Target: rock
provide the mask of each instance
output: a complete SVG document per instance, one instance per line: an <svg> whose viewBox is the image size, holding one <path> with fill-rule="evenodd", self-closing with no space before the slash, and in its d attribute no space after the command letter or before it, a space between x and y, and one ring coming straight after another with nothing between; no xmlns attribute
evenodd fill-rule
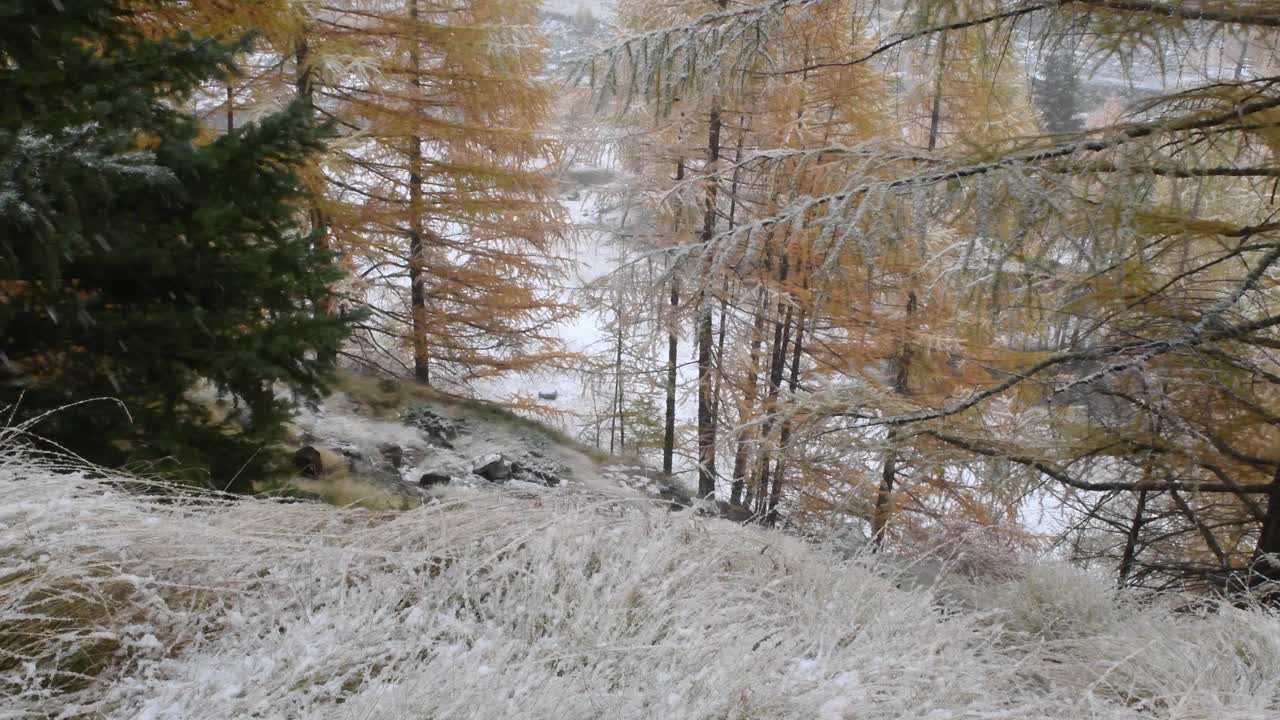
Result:
<svg viewBox="0 0 1280 720"><path fill-rule="evenodd" d="M561 484L562 479L557 475L544 469L529 466L519 462L513 462L511 465L511 475L517 479L533 482L540 482L550 487L555 487Z"/></svg>
<svg viewBox="0 0 1280 720"><path fill-rule="evenodd" d="M402 420L405 424L423 431L427 439L432 445L447 449L453 449L452 441L457 439L459 434L459 423L438 413L429 407L423 406L417 406L406 409L402 415Z"/></svg>
<svg viewBox="0 0 1280 720"><path fill-rule="evenodd" d="M355 474L361 474L363 469L372 469L372 464L366 458L363 453L357 449L349 447L335 448L346 460L348 472Z"/></svg>
<svg viewBox="0 0 1280 720"><path fill-rule="evenodd" d="M436 471L432 471L422 474L419 480L419 485L427 488L439 485L446 485L450 483L451 478L448 474Z"/></svg>
<svg viewBox="0 0 1280 720"><path fill-rule="evenodd" d="M293 466L303 475L310 478L319 478L323 472L324 466L321 453L313 446L308 445L298 450L293 457Z"/></svg>
<svg viewBox="0 0 1280 720"><path fill-rule="evenodd" d="M402 466L404 459L404 451L400 446L393 443L386 443L379 445L378 449L381 455L393 468L398 469Z"/></svg>
<svg viewBox="0 0 1280 720"><path fill-rule="evenodd" d="M741 505L722 501L716 501L717 508L721 517L734 522L744 523L752 520L755 516L754 512L747 508Z"/></svg>
<svg viewBox="0 0 1280 720"><path fill-rule="evenodd" d="M558 400L558 391L551 391L549 392L539 392L538 396L540 400L553 401Z"/></svg>
<svg viewBox="0 0 1280 720"><path fill-rule="evenodd" d="M443 434L432 431L426 431L426 439L430 445L443 449L455 449L449 438Z"/></svg>
<svg viewBox="0 0 1280 720"><path fill-rule="evenodd" d="M473 472L491 482L503 482L511 478L512 467L506 458L500 454L493 453L481 457L474 465Z"/></svg>

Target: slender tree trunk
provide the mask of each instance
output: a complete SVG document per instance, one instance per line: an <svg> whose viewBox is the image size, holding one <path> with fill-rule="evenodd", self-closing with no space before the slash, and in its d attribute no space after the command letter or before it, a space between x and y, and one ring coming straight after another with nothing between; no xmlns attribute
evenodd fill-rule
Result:
<svg viewBox="0 0 1280 720"><path fill-rule="evenodd" d="M882 466L881 481L877 494L872 519L872 534L873 552L882 546L892 506L892 495L896 482L900 457L898 447L900 437L896 428L891 428L886 434L886 448ZM904 342L896 362L896 370L892 389L894 393L905 397L910 394L910 371L914 352L910 342ZM917 298L914 291L909 291L906 313L908 327L917 307Z"/></svg>
<svg viewBox="0 0 1280 720"><path fill-rule="evenodd" d="M623 413L624 403L624 393L622 359L623 351L623 342L622 321L620 313L615 320L617 326L616 333L615 371L614 410L611 420L610 443L610 450L612 454L615 450L614 444L615 426L617 431L619 451L625 451L625 418Z"/></svg>
<svg viewBox="0 0 1280 720"><path fill-rule="evenodd" d="M1252 559L1250 585L1254 586L1266 582L1280 582L1280 468L1275 473L1270 489L1265 516Z"/></svg>
<svg viewBox="0 0 1280 720"><path fill-rule="evenodd" d="M723 364L724 350L726 339L727 323L729 314L728 301L730 285L726 277L721 288L722 293L719 311L719 326L717 332L715 358L716 373L713 394L712 414L716 419L718 425L722 423L722 416L720 412L722 397L722 387L725 376Z"/></svg>
<svg viewBox="0 0 1280 720"><path fill-rule="evenodd" d="M226 106L225 115L227 128L226 129L227 134L231 134L235 130L234 109L234 87L229 76L226 83Z"/></svg>
<svg viewBox="0 0 1280 720"><path fill-rule="evenodd" d="M760 361L760 356L765 319L765 296L762 288L759 302L756 309L751 338L749 368L740 421L744 423L751 421L754 417ZM734 460L731 491L731 504L742 504L750 444L756 433L754 426L748 428L744 428L738 437ZM750 505L749 492L745 505Z"/></svg>
<svg viewBox="0 0 1280 720"><path fill-rule="evenodd" d="M778 311L782 321L775 326L773 349L770 365L769 385L766 403L766 415L761 434L764 443L758 468L756 487L756 512L762 516L767 512L770 483L770 474L773 456L770 440L776 419L778 398L786 360L786 351L790 341L791 326L793 315L793 307L780 301Z"/></svg>
<svg viewBox="0 0 1280 720"><path fill-rule="evenodd" d="M882 467L881 480L873 512L872 529L873 550L878 550L882 545L891 506L892 494L896 481L899 457L897 446L899 435L896 428L888 431L886 438L887 447ZM931 111L928 150L935 150L939 138L943 82L947 41L947 34L943 33L940 40L939 65ZM901 394L907 394L909 379L909 349L904 345L894 389ZM908 315L916 302L913 296L909 303Z"/></svg>
<svg viewBox="0 0 1280 720"><path fill-rule="evenodd" d="M713 346L714 330L711 297L704 285L699 294L698 341L698 496L703 497L714 497L716 490L716 470L717 420L715 415ZM716 229L718 181L714 175L718 170L722 124L719 98L715 98L710 112L707 159L703 172L707 176L704 203L704 220L701 238L705 256L710 254L710 243ZM717 0L722 9L726 7L728 0Z"/></svg>
<svg viewBox="0 0 1280 720"><path fill-rule="evenodd" d="M939 41L939 66L935 84L933 101L931 110L930 127L928 142L928 150L935 150L939 137L941 115L943 80L945 74L948 33L943 32Z"/></svg>
<svg viewBox="0 0 1280 720"><path fill-rule="evenodd" d="M790 416L783 421L780 434L777 460L769 498L766 522L769 526L776 526L778 518L778 507L780 503L784 476L786 449L790 439L792 424ZM794 396L799 384L799 369L803 346L803 338L806 321L806 313L802 310L796 325L788 383L788 392Z"/></svg>
<svg viewBox="0 0 1280 720"><path fill-rule="evenodd" d="M881 479L874 506L872 522L872 551L878 550L882 545L890 513L890 505L896 480L898 456L896 447L898 439L897 429L890 429L887 434L886 440L887 446L882 464Z"/></svg>
<svg viewBox="0 0 1280 720"><path fill-rule="evenodd" d="M1122 588L1126 586L1131 575L1137 552L1137 546L1144 523L1144 515L1149 491L1141 490L1138 495L1136 508L1127 535L1126 542L1118 570L1118 586Z"/></svg>
<svg viewBox="0 0 1280 720"><path fill-rule="evenodd" d="M308 42L304 36L295 47L295 63L296 67L295 88L296 94L314 115L314 77L310 57L310 50ZM314 247L318 252L327 253L332 250L328 220L318 203L312 201L308 210L308 217L310 228L314 236ZM331 297L327 293L322 297L315 300L315 310L318 315L330 315L333 310Z"/></svg>
<svg viewBox="0 0 1280 720"><path fill-rule="evenodd" d="M410 137L409 158L410 236L408 266L409 271L415 380L425 385L430 383L430 360L428 340L428 318L426 305L424 229L423 220L423 165L424 161L421 138L417 135ZM410 50L410 60L415 101L422 101L421 56L416 37L416 26L412 31L415 38ZM409 0L409 12L411 20L416 25L419 15L418 0Z"/></svg>
<svg viewBox="0 0 1280 720"><path fill-rule="evenodd" d="M673 473L677 376L678 372L678 317L680 302L680 286L677 272L673 267L671 271L670 306L670 319L668 331L668 356L664 437L663 444L663 472L669 476ZM677 163L676 174L676 182L684 180L684 165L682 161Z"/></svg>
<svg viewBox="0 0 1280 720"><path fill-rule="evenodd" d="M712 359L713 325L708 296L705 291L701 291L698 340L698 462L699 489L699 497L714 497L716 486L715 454L716 450L716 420L713 409L713 364Z"/></svg>

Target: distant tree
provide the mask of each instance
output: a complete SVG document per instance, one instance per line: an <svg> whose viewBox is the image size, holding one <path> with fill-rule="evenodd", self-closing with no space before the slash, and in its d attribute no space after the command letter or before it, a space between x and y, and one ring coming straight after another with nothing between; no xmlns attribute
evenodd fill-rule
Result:
<svg viewBox="0 0 1280 720"><path fill-rule="evenodd" d="M1062 133L1077 132L1084 129L1084 120L1081 102L1081 84L1079 74L1080 67L1072 48L1064 43L1056 43L1044 56L1040 73L1034 82L1035 97L1042 117L1044 129L1051 133Z"/></svg>
<svg viewBox="0 0 1280 720"><path fill-rule="evenodd" d="M296 169L321 148L325 131L311 123L303 107L292 106L202 145L196 120L181 109L197 86L230 76L234 54L248 48L179 32L166 38L147 37L125 3L109 0L64 0L0 4L0 313L0 399L10 423L19 424L71 403L97 397L116 398L123 408L93 403L63 409L42 420L33 431L97 463L116 465L170 458L183 470L208 470L220 485L244 488L273 454L262 450L278 439L289 408L279 389L315 397L332 367L333 352L348 334L349 317L314 315L312 307L329 299L328 285L337 275L330 256L313 252L309 235L298 228L303 191ZM233 404L231 414L216 413L208 400L191 394L202 380Z"/></svg>
<svg viewBox="0 0 1280 720"><path fill-rule="evenodd" d="M576 29L585 34L590 34L595 32L599 26L599 22L590 7L586 5L579 5L574 17L573 24Z"/></svg>
<svg viewBox="0 0 1280 720"><path fill-rule="evenodd" d="M545 132L554 87L541 76L544 45L537 32L538 3L533 0L402 0L369 6L353 2L330 3L304 30L308 54L291 58L320 115L334 118L343 139L331 147L314 179L315 208L334 248L344 253L372 318L359 326L352 355L359 362L437 385L459 383L559 361L569 355L548 330L573 310L560 302L556 290L564 267L556 253L565 228L563 209L553 195L558 148Z"/></svg>

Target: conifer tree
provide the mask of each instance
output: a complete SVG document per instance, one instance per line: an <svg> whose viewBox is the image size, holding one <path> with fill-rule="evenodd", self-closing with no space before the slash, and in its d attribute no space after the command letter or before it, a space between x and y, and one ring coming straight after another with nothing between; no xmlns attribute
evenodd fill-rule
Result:
<svg viewBox="0 0 1280 720"><path fill-rule="evenodd" d="M312 252L308 235L297 228L303 191L296 169L321 148L325 132L296 105L204 144L195 118L179 109L201 83L224 80L233 70L232 58L248 47L182 33L147 38L125 4L111 0L59 0L0 4L0 199L0 394L13 423L22 423L71 403L98 397L116 398L120 406L92 402L57 411L30 429L92 461L112 465L171 457L182 470L208 469L223 487L232 482L241 489L270 458L288 408L277 389L312 397L322 389L333 351L348 333L347 317L314 317L313 304L326 300L335 274L330 256ZM235 405L229 417L219 418L196 390L203 382Z"/></svg>
<svg viewBox="0 0 1280 720"><path fill-rule="evenodd" d="M1071 47L1061 42L1056 44L1046 53L1040 74L1034 83L1035 97L1040 108L1044 129L1051 133L1077 132L1084 128L1081 103L1081 86L1079 64Z"/></svg>
<svg viewBox="0 0 1280 720"><path fill-rule="evenodd" d="M779 407L783 352L806 305L821 307L825 317L805 323L815 365L831 369L798 385L809 399L792 399L791 415L807 415L805 434L841 451L864 480L825 484L825 507L855 507L840 496L866 489L867 469L885 478L877 528L897 533L899 502L915 511L908 523L924 530L957 511L984 523L1014 516L1026 493L1046 494L1079 514L1078 546L1105 548L1081 561L1111 561L1128 583L1205 588L1280 579L1280 460L1276 455L1275 289L1280 261L1274 205L1278 123L1276 4L1244 0L1185 2L903 0L877 45L809 53L785 41L789 21L844 4L855 24L876 2L759 0L642 29L599 53L588 69L600 99L644 100L660 111L697 93L739 90L761 79L832 77L859 67L881 67L896 76L898 114L904 122L861 142L761 142L751 180L787 172L786 191L810 170L823 181L797 192L757 199L754 220L718 229L708 246L710 264L745 274L809 248L821 287L807 304L794 278L774 275L773 343L766 328L760 365L770 367L762 431L781 433L788 410ZM1069 47L1079 37L1089 37L1090 61L1131 77L1144 71L1170 82L1169 91L1105 119L1085 138L1038 133L1029 115L1019 58L1023 47L1060 47L1057 91L1071 87ZM1169 57L1189 58L1209 38L1248 48L1249 62L1204 58L1175 79L1166 73ZM1059 106L1047 130L1071 130L1078 113ZM784 139L804 133L810 113L796 113ZM718 287L720 278L709 274L688 293ZM770 57L753 65L750 48L767 45ZM874 459L866 447L885 447L891 450ZM766 439L759 455L782 449Z"/></svg>

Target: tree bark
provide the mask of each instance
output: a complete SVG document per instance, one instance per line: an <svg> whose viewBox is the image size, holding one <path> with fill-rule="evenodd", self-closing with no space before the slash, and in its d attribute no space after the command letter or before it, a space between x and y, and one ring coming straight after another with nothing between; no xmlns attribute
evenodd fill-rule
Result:
<svg viewBox="0 0 1280 720"><path fill-rule="evenodd" d="M941 114L943 80L946 63L946 58L948 33L942 33L939 43L939 63L938 72L935 84L933 101L931 110L930 127L928 142L928 150L935 150L939 137Z"/></svg>
<svg viewBox="0 0 1280 720"><path fill-rule="evenodd" d="M409 162L410 227L408 269L409 273L415 380L425 385L430 385L430 361L427 328L425 253L424 243L422 171L424 161L421 138L417 135L410 137ZM414 29L412 33L415 39L410 50L410 61L415 101L422 101L421 56ZM410 19L416 24L419 17L418 0L409 0Z"/></svg>
<svg viewBox="0 0 1280 720"><path fill-rule="evenodd" d="M1273 479L1265 516L1251 563L1252 576L1249 585L1254 586L1267 582L1280 582L1280 469L1277 469Z"/></svg>
<svg viewBox="0 0 1280 720"><path fill-rule="evenodd" d="M749 367L740 420L744 424L752 420L755 412L756 396L759 383L760 354L766 317L765 296L762 288L756 311L752 329ZM734 460L730 502L735 505L744 503L745 476L751 442L758 434L753 426L744 428L738 437ZM744 504L750 505L750 493Z"/></svg>
<svg viewBox="0 0 1280 720"><path fill-rule="evenodd" d="M790 440L792 424L790 416L783 421L779 439L778 454L769 497L766 523L770 526L777 526L778 512L784 478L786 447ZM806 313L802 310L796 325L787 390L793 395L798 390L800 361L803 348L803 338L806 321Z"/></svg>
<svg viewBox="0 0 1280 720"><path fill-rule="evenodd" d="M714 497L716 490L716 467L717 423L715 410L713 349L714 331L711 297L704 286L699 295L698 344L698 496L703 497ZM704 255L709 255L711 242L716 228L718 182L714 176L720 158L721 112L717 97L710 112L707 158L703 173L707 176L704 203L704 220L701 238ZM723 8L727 0L722 0L719 4Z"/></svg>
<svg viewBox="0 0 1280 720"><path fill-rule="evenodd" d="M714 407L714 369L712 345L714 333L711 297L704 284L699 296L698 341L698 496L706 498L715 496L717 475L716 468L717 423ZM720 97L712 100L709 121L707 159L703 174L707 176L704 200L704 219L701 237L705 262L710 251L710 243L716 228L718 182L715 176L720 158L721 124ZM728 0L714 0L721 10L726 9Z"/></svg>
<svg viewBox="0 0 1280 720"><path fill-rule="evenodd" d="M623 337L621 313L615 319L616 326L615 383L613 405L614 410L611 420L610 443L610 453L615 452L614 440L615 434L615 427L618 440L618 451L625 451L624 391L622 361L623 351Z"/></svg>
<svg viewBox="0 0 1280 720"><path fill-rule="evenodd" d="M666 384L666 400L663 451L663 472L669 477L673 472L676 402L676 392L678 368L678 316L680 301L680 284L674 267L671 271L670 306L670 313L668 333L668 360ZM684 180L684 165L682 161L677 163L676 182Z"/></svg>
<svg viewBox="0 0 1280 720"><path fill-rule="evenodd" d="M314 115L314 78L310 60L310 49L305 36L295 45L295 93L304 103L311 114ZM320 253L328 253L332 250L328 220L318 203L312 200L308 209L308 217L309 225L314 237L314 248ZM330 315L333 310L331 297L327 294L315 300L315 310L318 315Z"/></svg>
<svg viewBox="0 0 1280 720"><path fill-rule="evenodd" d="M791 325L793 316L793 307L780 301L778 310L782 321L776 324L770 365L769 386L766 404L766 415L761 434L764 444L761 454L756 485L756 512L762 516L767 513L770 483L770 475L773 456L770 440L776 419L778 398L786 359L786 350L790 342ZM785 264L783 274L785 278Z"/></svg>
<svg viewBox="0 0 1280 720"><path fill-rule="evenodd" d="M226 106L225 115L227 128L226 129L227 134L231 134L235 130L234 111L234 89L229 76L226 83Z"/></svg>
<svg viewBox="0 0 1280 720"><path fill-rule="evenodd" d="M1137 505L1130 526L1118 571L1118 586L1122 588L1127 585L1137 554L1137 545L1144 522L1144 515L1148 494L1147 490L1143 490L1138 493Z"/></svg>
<svg viewBox="0 0 1280 720"><path fill-rule="evenodd" d="M899 434L897 428L890 428L886 436L886 449L882 466L881 479L876 498L872 518L872 550L877 551L882 546L891 511L892 495L896 482L900 457L898 447ZM914 350L909 342L904 342L896 360L895 377L891 388L894 393L904 397L910 395L910 373ZM914 291L909 291L906 312L908 326L917 308L917 298Z"/></svg>

